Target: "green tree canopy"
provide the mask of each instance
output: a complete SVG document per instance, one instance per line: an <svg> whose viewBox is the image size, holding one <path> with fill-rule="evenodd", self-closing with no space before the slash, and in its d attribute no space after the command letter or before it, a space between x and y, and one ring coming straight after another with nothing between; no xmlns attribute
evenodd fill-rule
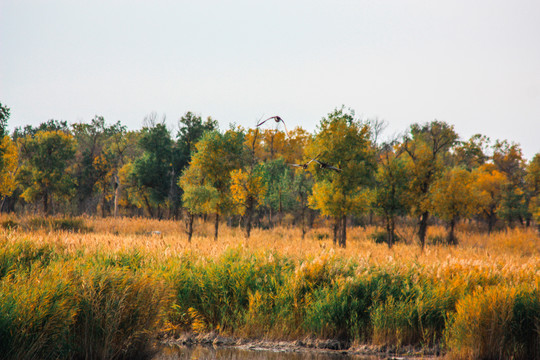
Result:
<svg viewBox="0 0 540 360"><path fill-rule="evenodd" d="M408 164L408 171L411 176L411 180L409 186L409 196L412 215L419 217L418 238L423 249L424 246L430 212L430 189L434 182L442 175L442 171L449 162L450 149L454 146L458 138L453 127L444 122L437 121L433 121L425 124L413 124L410 128L410 133L404 139L402 146L402 150L407 154Z"/></svg>
<svg viewBox="0 0 540 360"><path fill-rule="evenodd" d="M318 130L311 143L307 148L307 157L340 169L338 172L316 162L311 162L310 169L314 173L315 181L312 194L309 200L311 207L320 210L323 215L335 217L334 241L337 241L338 229L340 229L339 245L346 247L346 224L348 215L357 214L365 210L369 204L368 187L372 181L375 170L375 154L371 140L370 126L356 119L352 110L347 110L343 107L335 110L320 122Z"/></svg>

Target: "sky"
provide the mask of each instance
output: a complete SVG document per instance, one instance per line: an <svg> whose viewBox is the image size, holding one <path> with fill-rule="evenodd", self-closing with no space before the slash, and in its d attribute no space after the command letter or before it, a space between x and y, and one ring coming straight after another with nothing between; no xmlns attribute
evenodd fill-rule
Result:
<svg viewBox="0 0 540 360"><path fill-rule="evenodd" d="M540 150L540 1L536 0L404 0L262 1L206 0L194 1L92 0L0 0L0 102L11 108L10 129L18 126L33 125L52 119L87 123L96 115L103 116L109 124L119 120L131 129L141 129L145 117L152 113L165 118L174 133L180 116L188 111L218 119L221 129L227 129L231 123L253 128L259 120L276 115L284 119L289 129L300 126L313 133L322 118L341 105L353 109L359 119L380 119L389 123L383 136L392 137L404 132L412 124L440 120L451 124L464 140L477 133L519 143L528 159Z"/></svg>

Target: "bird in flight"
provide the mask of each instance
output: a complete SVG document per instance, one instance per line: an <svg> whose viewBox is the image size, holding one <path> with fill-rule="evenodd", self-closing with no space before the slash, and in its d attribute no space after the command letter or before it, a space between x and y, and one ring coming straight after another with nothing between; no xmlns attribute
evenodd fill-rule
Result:
<svg viewBox="0 0 540 360"><path fill-rule="evenodd" d="M259 122L256 126L258 127L262 125L268 121L272 119L276 122L276 124L280 122L284 124L283 125L287 136L288 138L289 136L284 120L280 117L278 116L274 116L272 117L271 117Z"/></svg>
<svg viewBox="0 0 540 360"><path fill-rule="evenodd" d="M288 164L294 167L304 168L302 169L306 170L310 163L317 160L316 159L322 154L318 154L316 157L311 159L307 162L303 164Z"/></svg>
<svg viewBox="0 0 540 360"><path fill-rule="evenodd" d="M333 170L339 172L343 171L341 169L315 159L314 161L318 163L322 169L327 169Z"/></svg>

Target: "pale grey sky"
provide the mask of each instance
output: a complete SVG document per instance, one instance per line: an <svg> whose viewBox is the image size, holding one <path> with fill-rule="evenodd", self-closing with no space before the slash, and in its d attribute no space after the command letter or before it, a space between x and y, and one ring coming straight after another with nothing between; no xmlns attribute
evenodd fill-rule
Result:
<svg viewBox="0 0 540 360"><path fill-rule="evenodd" d="M410 124L438 119L452 124L463 139L480 132L494 139L505 139L520 143L528 159L540 150L540 0L455 0L451 1L419 0L250 1L78 0L0 0L0 101L13 109L9 128L29 124L35 125L52 118L70 122L87 121L101 114L110 123L120 120L131 128L141 128L144 116L155 111L172 125L188 110L218 119L222 128L227 128L230 122L252 128L262 117L280 115L290 128L299 125L312 132L323 116L343 104L354 109L359 117L385 119L389 124L386 135L405 131Z"/></svg>

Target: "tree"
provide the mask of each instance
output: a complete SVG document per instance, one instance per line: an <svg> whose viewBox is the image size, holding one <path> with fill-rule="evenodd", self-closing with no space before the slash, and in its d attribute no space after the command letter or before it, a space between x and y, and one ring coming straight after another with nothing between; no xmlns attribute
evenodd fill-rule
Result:
<svg viewBox="0 0 540 360"><path fill-rule="evenodd" d="M188 166L191 160L191 156L196 149L196 144L206 132L218 130L218 122L209 117L203 122L202 117L191 112L186 112L179 120L179 129L177 135L177 141L173 153L173 162L172 177L179 176ZM171 186L170 198L176 208L181 205L182 189L176 179L173 187Z"/></svg>
<svg viewBox="0 0 540 360"><path fill-rule="evenodd" d="M139 145L143 151L142 155L133 161L129 175L130 183L137 188L139 193L150 216L162 217L161 211L166 202L170 189L170 183L172 167L172 140L169 132L164 122L156 123L152 117L147 118L148 124L142 129L139 141Z"/></svg>
<svg viewBox="0 0 540 360"><path fill-rule="evenodd" d="M16 188L18 183L16 178L18 167L18 151L15 143L11 140L10 136L7 135L0 139L0 162L2 165L0 168L0 213L1 211L6 197L11 196Z"/></svg>
<svg viewBox="0 0 540 360"><path fill-rule="evenodd" d="M406 196L409 179L405 162L402 157L400 152L396 152L392 143L388 143L382 146L382 150L379 159L379 164L376 176L376 184L373 202L373 207L375 211L384 217L385 224L387 235L387 243L389 247L392 247L395 237L395 220L396 216L407 214L407 201Z"/></svg>
<svg viewBox="0 0 540 360"><path fill-rule="evenodd" d="M231 172L231 191L233 204L235 207L235 211L240 215L244 216L245 221L246 237L249 238L251 233L252 225L252 218L254 210L263 202L267 189L264 179L264 172L262 166L258 165L258 166L236 169Z"/></svg>
<svg viewBox="0 0 540 360"><path fill-rule="evenodd" d="M501 200L504 186L507 182L507 178L505 174L496 169L495 165L487 163L474 170L475 185L479 192L479 207L482 214L487 219L488 227L488 235L492 232L497 220L497 213Z"/></svg>
<svg viewBox="0 0 540 360"><path fill-rule="evenodd" d="M220 215L229 213L232 207L230 193L231 171L240 168L242 157L244 133L231 129L223 134L217 131L206 132L196 146L196 150L193 154L189 166L183 173L179 180L179 184L183 191L182 200L185 206L191 214L188 220L188 235L191 239L193 214L215 214L215 232L214 237L217 241Z"/></svg>
<svg viewBox="0 0 540 360"><path fill-rule="evenodd" d="M6 106L1 103L0 104L0 141L3 141L2 140L6 134L7 122L9 120L10 114L10 109ZM0 149L0 171L4 170L3 169L3 152L2 154L3 149Z"/></svg>
<svg viewBox="0 0 540 360"><path fill-rule="evenodd" d="M408 171L411 175L409 190L410 207L413 215L419 218L418 236L422 249L424 248L430 210L430 189L433 184L441 175L445 165L448 161L450 150L456 142L458 137L452 126L440 121L433 121L422 125L418 124L411 125L410 130L410 135L405 137L402 145L402 149L408 156Z"/></svg>
<svg viewBox="0 0 540 360"><path fill-rule="evenodd" d="M106 126L104 118L100 116L95 116L90 123L76 123L72 125L72 132L77 143L77 150L75 156L75 167L74 171L77 182L77 192L76 196L79 212L95 212L96 206L100 203L102 215L104 215L105 201L107 197L113 197L109 194L109 190L113 185L114 181L113 177L117 172L118 166L116 152L109 148L111 142L110 138L118 133L125 132L125 128L118 122L110 126Z"/></svg>
<svg viewBox="0 0 540 360"><path fill-rule="evenodd" d="M262 164L262 173L264 178L264 182L267 192L263 201L268 210L270 226L273 226L273 215L277 213L280 222L284 212L292 210L294 205L293 186L293 173L284 161L282 157L278 159L268 161Z"/></svg>
<svg viewBox="0 0 540 360"><path fill-rule="evenodd" d="M242 147L240 168L236 169L231 172L231 182L230 189L232 196L234 211L238 214L242 215L246 232L246 238L250 237L252 225L252 218L255 210L263 201L267 188L264 182L264 169L258 161L256 154L257 150L258 130L255 130L252 137L247 136Z"/></svg>
<svg viewBox="0 0 540 360"><path fill-rule="evenodd" d="M528 189L529 195L530 193L529 211L533 219L537 224L537 225L540 230L540 153L537 153L530 162L527 167L526 181Z"/></svg>
<svg viewBox="0 0 540 360"><path fill-rule="evenodd" d="M455 165L460 166L470 171L486 163L489 159L487 152L490 140L488 137L480 134L475 134L467 142L458 142L458 143L454 150Z"/></svg>
<svg viewBox="0 0 540 360"><path fill-rule="evenodd" d="M323 166L317 166L316 162L311 162L310 169L314 175L315 181L312 194L309 199L310 206L321 211L323 215L334 217L334 243L338 243L338 231L340 247L346 247L346 227L348 215L362 213L368 206L369 202L368 185L370 185L375 168L375 157L373 145L370 139L371 134L369 126L354 118L354 111L345 109L341 107L322 119L318 127L318 131L307 148L308 159L316 158L322 163L337 167L339 171L332 170Z"/></svg>
<svg viewBox="0 0 540 360"><path fill-rule="evenodd" d="M525 173L526 175L525 164L521 149L518 144L510 143L506 141L497 141L493 147L493 162L499 171L505 174L508 181L504 184L501 198L501 202L498 211L498 216L506 221L508 225L512 226L514 221L518 221L522 224L529 219L528 208L528 200L525 181Z"/></svg>
<svg viewBox="0 0 540 360"><path fill-rule="evenodd" d="M0 138L2 138L6 135L7 121L9 120L10 116L10 108L4 105L0 102Z"/></svg>
<svg viewBox="0 0 540 360"><path fill-rule="evenodd" d="M439 178L435 182L432 187L430 199L431 203L431 207L437 216L448 223L448 232L447 241L449 245L457 245L458 240L455 234L455 226L460 218L468 217L474 214L478 211L478 205L480 201L479 193L475 187L473 175L468 171L464 169L456 167L448 170Z"/></svg>
<svg viewBox="0 0 540 360"><path fill-rule="evenodd" d="M69 165L74 157L76 144L72 135L60 130L54 130L50 131L37 131L34 136L28 135L21 141L24 145L27 160L21 173L24 179L23 183L27 186L21 196L27 201L33 202L40 198L43 203L43 210L45 214L50 214L50 203L52 198L61 199L67 199L71 194L75 184L72 177L67 170Z"/></svg>

